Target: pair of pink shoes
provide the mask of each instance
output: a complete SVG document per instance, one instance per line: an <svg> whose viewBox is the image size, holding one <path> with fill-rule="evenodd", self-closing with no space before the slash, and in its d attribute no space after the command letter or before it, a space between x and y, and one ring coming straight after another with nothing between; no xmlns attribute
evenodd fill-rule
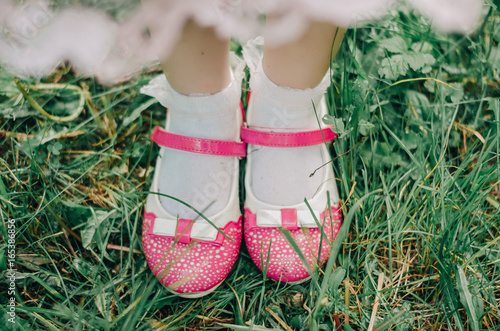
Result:
<svg viewBox="0 0 500 331"><path fill-rule="evenodd" d="M250 173L252 169L252 153L246 153L246 144L284 148L317 145L322 145L323 160L330 160L327 145L338 136L328 127L319 130L302 132L284 132L260 131L241 125L241 141L225 141L195 138L168 133L168 121L166 130L156 127L150 138L161 146L193 153L233 156L235 165L231 180L231 197L225 209L208 219L201 215L196 219L178 219L164 210L158 194L149 194L145 208L142 239L144 252L149 265L155 275L166 288L182 297L194 298L203 296L215 290L226 278L237 258L243 237L249 253L256 266L273 280L291 283L300 283L310 278L310 273L326 262L341 224L341 217L333 171L330 166L325 173L322 185L312 198L302 203L284 207L271 204L256 198L250 184ZM246 194L244 218L239 210L238 183L239 174L238 165L239 159L247 156L245 183ZM151 192L159 192L159 171L155 171ZM161 168L161 154L157 161L156 170ZM304 257L308 265L303 264Z"/></svg>

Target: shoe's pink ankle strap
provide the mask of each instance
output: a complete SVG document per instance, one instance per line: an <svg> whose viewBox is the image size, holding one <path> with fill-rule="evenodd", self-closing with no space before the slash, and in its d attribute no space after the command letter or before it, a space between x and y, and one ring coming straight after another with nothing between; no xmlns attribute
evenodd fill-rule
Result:
<svg viewBox="0 0 500 331"><path fill-rule="evenodd" d="M321 144L325 142L331 141L337 138L337 134L333 132L331 128L329 127L319 130L296 132L277 132L261 131L244 127L241 128L241 138L243 142L249 144L272 147L300 147Z"/></svg>
<svg viewBox="0 0 500 331"><path fill-rule="evenodd" d="M244 157L246 154L246 144L242 142L229 141L206 139L184 136L167 132L160 127L156 127L151 136L151 140L164 147L196 153L204 154L228 156Z"/></svg>

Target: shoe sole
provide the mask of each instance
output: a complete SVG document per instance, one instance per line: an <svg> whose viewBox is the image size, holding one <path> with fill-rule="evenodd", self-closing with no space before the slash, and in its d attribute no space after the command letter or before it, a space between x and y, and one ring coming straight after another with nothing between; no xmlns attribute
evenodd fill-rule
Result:
<svg viewBox="0 0 500 331"><path fill-rule="evenodd" d="M297 281L291 282L287 282L287 284L294 285L296 285L304 283L308 281L313 277L311 276L309 276L305 278Z"/></svg>
<svg viewBox="0 0 500 331"><path fill-rule="evenodd" d="M169 292L175 295L183 298L192 299L200 298L205 296L215 291L223 282L224 281L221 282L210 289L205 291L199 292L186 293L182 293L176 292L172 290L167 287L166 288Z"/></svg>

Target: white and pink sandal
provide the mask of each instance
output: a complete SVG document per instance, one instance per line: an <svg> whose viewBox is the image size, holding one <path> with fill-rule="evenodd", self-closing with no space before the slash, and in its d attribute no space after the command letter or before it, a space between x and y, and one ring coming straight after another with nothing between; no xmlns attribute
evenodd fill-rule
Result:
<svg viewBox="0 0 500 331"><path fill-rule="evenodd" d="M254 194L251 186L252 156L253 152L249 150L247 154L247 162L245 180L246 197L244 214L244 237L247 248L253 261L261 271L266 271L268 277L274 280L296 284L306 281L311 277L310 271L314 272L319 267L324 264L328 257L341 224L341 215L338 194L332 167L327 165L328 170L324 172L323 184L308 202L309 206L304 202L288 206L277 206L258 199ZM241 132L241 140L250 145L284 148L317 145L322 144L322 157L325 164L330 158L326 144L334 140L337 136L329 127L318 130L302 132L284 132L260 131L245 126ZM305 265L296 250L284 235L282 231L290 231L291 237L309 265ZM330 201L326 198L329 191Z"/></svg>
<svg viewBox="0 0 500 331"><path fill-rule="evenodd" d="M239 207L239 192L238 188L239 176L239 158L244 157L246 152L245 144L241 142L204 139L184 136L171 133L157 127L151 135L151 139L161 146L188 152L215 155L234 156L234 172L231 176L231 192L229 202L225 208L210 218L210 222L201 216L197 219L178 219L166 212L162 205L158 194L150 194L146 202L142 232L142 240L144 252L148 263L154 274L168 290L182 297L195 298L209 294L221 284L228 274L236 260L239 252L242 236L242 219ZM160 173L156 170L151 189L152 192L159 192ZM157 160L156 169L160 169L164 150L163 147Z"/></svg>

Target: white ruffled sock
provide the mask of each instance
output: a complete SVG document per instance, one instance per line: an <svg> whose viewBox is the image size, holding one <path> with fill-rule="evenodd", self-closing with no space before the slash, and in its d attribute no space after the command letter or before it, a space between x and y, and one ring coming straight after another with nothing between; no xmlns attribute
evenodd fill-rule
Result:
<svg viewBox="0 0 500 331"><path fill-rule="evenodd" d="M240 124L241 118L239 107L241 91L241 80L242 74L238 73L229 86L220 92L212 95L192 95L188 96L180 94L173 89L163 75L157 78L141 90L143 93L156 97L168 110L167 116L169 125L168 132L199 138L235 141L239 139ZM224 208L228 204L235 164L233 156L218 156L192 153L168 148L164 148L164 154L161 165L160 173L159 192L165 194L170 195L189 204L201 212L207 217L213 216ZM193 210L174 200L160 195L160 200L166 211L172 215L188 219L199 218Z"/></svg>
<svg viewBox="0 0 500 331"><path fill-rule="evenodd" d="M252 154L251 185L253 192L258 199L275 205L286 206L303 202L304 198L310 199L316 192L322 183L324 173L323 169L318 170L313 177L309 177L311 173L327 161L322 159L321 145L303 147L285 148L251 146L249 150ZM250 88L252 92L247 121L250 127L258 130L292 132L306 131L319 129L318 120L324 115L321 111L320 102L329 83L329 77L325 76L322 82L314 88L302 90L288 88L276 85L267 77L262 67L261 58L256 64L254 59L250 60L247 53L245 57L248 63L253 60L253 65L249 64L251 72Z"/></svg>

